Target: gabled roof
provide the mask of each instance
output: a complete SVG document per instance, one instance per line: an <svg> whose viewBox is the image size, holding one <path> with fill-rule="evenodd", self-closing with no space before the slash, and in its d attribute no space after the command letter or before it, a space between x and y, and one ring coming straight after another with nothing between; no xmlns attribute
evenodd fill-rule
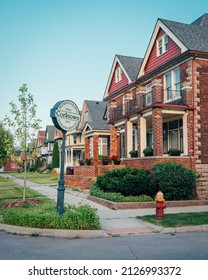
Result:
<svg viewBox="0 0 208 280"><path fill-rule="evenodd" d="M164 19L158 19L154 29L148 46L140 69L138 77L142 76L144 74L144 70L152 49L155 43L157 35L160 29L163 29L166 34L181 48L181 53L182 53L188 50L206 52L208 52L208 14L206 13L196 20L190 24L180 23L181 22L172 21Z"/></svg>
<svg viewBox="0 0 208 280"><path fill-rule="evenodd" d="M135 81L136 78L140 67L143 59L142 58L119 55L116 55L120 64L124 69L131 81L131 82Z"/></svg>
<svg viewBox="0 0 208 280"><path fill-rule="evenodd" d="M38 133L38 145L40 146L44 144L45 136L45 131L43 130L39 130Z"/></svg>
<svg viewBox="0 0 208 280"><path fill-rule="evenodd" d="M142 63L142 58L127 56L120 55L116 54L114 58L114 60L111 69L107 84L104 94L104 98L107 96L108 92L115 70L117 64L118 62L122 70L125 74L128 80L128 83L131 83L136 80L137 75Z"/></svg>
<svg viewBox="0 0 208 280"><path fill-rule="evenodd" d="M45 140L46 143L50 142L54 142L55 127L56 126L51 125L47 125L46 127Z"/></svg>
<svg viewBox="0 0 208 280"><path fill-rule="evenodd" d="M97 101L85 100L84 102L86 105L88 109L88 114L86 122L84 123L82 127L78 128L82 130L86 125L87 124L89 125L92 130L109 130L110 127L107 121L104 117L105 112L107 104L107 102L103 101Z"/></svg>
<svg viewBox="0 0 208 280"><path fill-rule="evenodd" d="M191 24L186 24L167 20L161 19L160 20L161 22L165 24L170 31L187 47L187 49L191 50L204 52L208 52L208 14L205 14Z"/></svg>

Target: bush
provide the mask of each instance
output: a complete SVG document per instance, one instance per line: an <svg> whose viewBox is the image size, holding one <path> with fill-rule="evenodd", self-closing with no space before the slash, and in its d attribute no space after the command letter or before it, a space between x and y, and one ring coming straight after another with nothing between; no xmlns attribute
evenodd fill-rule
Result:
<svg viewBox="0 0 208 280"><path fill-rule="evenodd" d="M103 176L98 176L97 179L96 184L98 188L105 192L111 192L120 193L125 196L127 196L131 195L136 196L144 194L149 195L151 194L151 179L149 175L149 172L143 169L129 168L124 168L120 169L116 169L111 171L106 172Z"/></svg>
<svg viewBox="0 0 208 280"><path fill-rule="evenodd" d="M59 168L59 155L58 142L55 142L53 147L52 162L52 168Z"/></svg>
<svg viewBox="0 0 208 280"><path fill-rule="evenodd" d="M115 202L139 202L152 201L152 199L151 197L146 195L134 196L124 196L120 193L104 192L101 190L95 185L92 185L90 189L90 195L104 199Z"/></svg>
<svg viewBox="0 0 208 280"><path fill-rule="evenodd" d="M153 182L158 190L162 191L166 200L174 200L191 199L196 196L196 175L192 170L185 167L183 165L169 162L165 163L159 163L154 165L152 169L153 175Z"/></svg>
<svg viewBox="0 0 208 280"><path fill-rule="evenodd" d="M54 207L46 204L44 207L39 206L39 207L33 209L29 208L22 208L18 209L14 207L2 209L2 223L27 227L37 228L60 229L67 229L76 230L78 229L83 230L87 230L100 229L99 219L97 215L97 210L86 205L78 207L72 206L65 208L63 215L59 215Z"/></svg>

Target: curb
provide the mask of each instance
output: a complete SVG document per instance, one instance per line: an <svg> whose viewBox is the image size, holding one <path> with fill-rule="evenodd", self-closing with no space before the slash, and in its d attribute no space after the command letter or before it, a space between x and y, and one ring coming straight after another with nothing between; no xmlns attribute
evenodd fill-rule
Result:
<svg viewBox="0 0 208 280"><path fill-rule="evenodd" d="M9 233L25 235L29 235L50 237L69 238L94 238L107 237L109 236L105 231L101 230L72 230L52 229L45 229L33 228L29 228L18 226L4 224L0 224L0 231L5 231Z"/></svg>
<svg viewBox="0 0 208 280"><path fill-rule="evenodd" d="M28 228L24 227L4 224L0 224L0 231L5 231L9 233L15 234L37 236L51 237L62 238L99 238L112 236L109 234L103 230L72 230L50 229ZM155 233L164 234L186 233L195 232L208 232L208 224L204 225L192 226L183 227L171 228L163 228L156 226L155 227L151 225ZM129 235L127 234L123 234L123 236ZM122 233L118 235L122 236Z"/></svg>
<svg viewBox="0 0 208 280"><path fill-rule="evenodd" d="M160 233L167 234L181 233L194 232L198 232L196 231L203 232L208 232L208 224L204 225L192 226L188 226L173 228L162 228L160 231Z"/></svg>

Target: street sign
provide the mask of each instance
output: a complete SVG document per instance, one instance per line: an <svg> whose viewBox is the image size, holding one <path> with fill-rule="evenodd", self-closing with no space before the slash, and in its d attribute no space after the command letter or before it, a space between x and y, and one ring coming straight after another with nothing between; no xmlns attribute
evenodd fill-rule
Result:
<svg viewBox="0 0 208 280"><path fill-rule="evenodd" d="M63 135L62 142L61 162L60 171L60 177L59 184L57 190L58 190L57 201L57 211L58 211L60 215L62 215L64 211L64 194L65 190L64 181L64 173L65 151L65 140L67 131L72 131L77 125L80 120L80 114L79 110L77 106L73 101L69 100L64 100L56 103L50 112L50 117L51 117L55 127L59 130L61 130Z"/></svg>
<svg viewBox="0 0 208 280"><path fill-rule="evenodd" d="M69 100L65 100L57 102L51 110L50 115L54 124L54 126L58 129L62 131L72 131L77 125L80 120L80 114L79 110L77 106L73 101Z"/></svg>

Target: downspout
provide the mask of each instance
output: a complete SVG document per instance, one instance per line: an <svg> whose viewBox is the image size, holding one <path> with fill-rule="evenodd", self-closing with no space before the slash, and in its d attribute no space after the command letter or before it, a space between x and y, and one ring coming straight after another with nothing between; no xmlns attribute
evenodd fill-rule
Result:
<svg viewBox="0 0 208 280"><path fill-rule="evenodd" d="M195 105L195 74L194 76L195 68L195 60L196 56L194 56L192 60L192 82L193 88L192 86L193 103L193 107L195 107L194 112L194 121L193 128L194 126L193 130L194 128L193 134L194 138L193 153L194 159L196 159L196 121L195 123L196 117L196 113L197 113Z"/></svg>

